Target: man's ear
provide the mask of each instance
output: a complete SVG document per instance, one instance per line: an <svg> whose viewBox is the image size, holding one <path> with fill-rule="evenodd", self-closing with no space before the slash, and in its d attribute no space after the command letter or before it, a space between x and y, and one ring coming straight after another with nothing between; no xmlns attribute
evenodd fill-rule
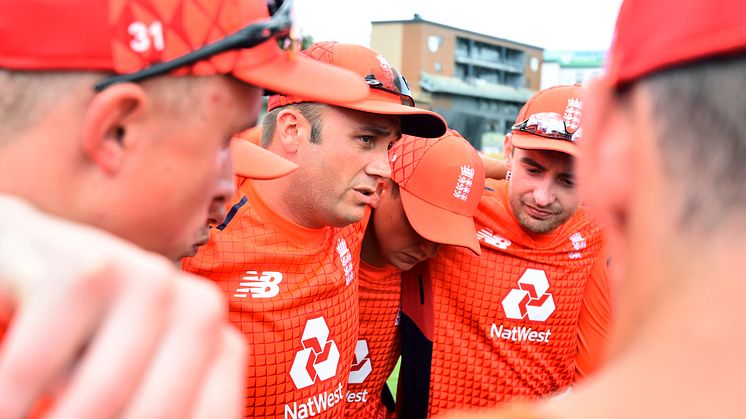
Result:
<svg viewBox="0 0 746 419"><path fill-rule="evenodd" d="M125 154L125 139L128 133L128 123L131 123L132 116L142 111L148 104L148 99L144 91L139 85L132 83L114 84L94 96L84 115L82 133L82 146L85 153L95 164L108 174L116 173L121 167Z"/></svg>
<svg viewBox="0 0 746 419"><path fill-rule="evenodd" d="M295 108L289 108L278 112L275 133L282 152L286 155L292 155L298 152L302 142L310 139L310 125L306 118ZM276 142L273 139L273 144Z"/></svg>
<svg viewBox="0 0 746 419"><path fill-rule="evenodd" d="M512 135L513 134L509 133L505 135L503 152L506 170L511 170L511 163L513 150L512 139Z"/></svg>

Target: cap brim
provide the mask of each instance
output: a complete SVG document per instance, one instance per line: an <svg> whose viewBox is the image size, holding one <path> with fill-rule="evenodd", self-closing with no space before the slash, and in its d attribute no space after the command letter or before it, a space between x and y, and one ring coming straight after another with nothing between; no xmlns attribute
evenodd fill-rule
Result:
<svg viewBox="0 0 746 419"><path fill-rule="evenodd" d="M481 256L481 249L476 234L476 229L473 218L452 212L433 205L408 192L404 188L400 189L401 199L408 220L417 233L429 241L442 244L458 246L467 248L477 255Z"/></svg>
<svg viewBox="0 0 746 419"><path fill-rule="evenodd" d="M378 114L391 115L401 115L401 119L402 133L425 138L437 138L442 136L446 133L447 127L446 121L437 113L423 109L394 103L388 101L374 100L367 99L351 103L337 104L342 107Z"/></svg>
<svg viewBox="0 0 746 419"><path fill-rule="evenodd" d="M578 145L572 141L557 139L546 138L536 135L518 132L513 132L511 138L511 142L513 146L522 149L556 151L568 154L577 157L580 152Z"/></svg>
<svg viewBox="0 0 746 419"><path fill-rule="evenodd" d="M297 169L297 165L262 147L240 137L234 137L231 141L230 145L234 168L236 174L245 177L255 179L274 179L285 175Z"/></svg>
<svg viewBox="0 0 746 419"><path fill-rule="evenodd" d="M300 54L290 60L285 53L279 51L270 58L259 62L248 53L240 59L233 71L233 75L239 79L267 90L284 94L303 97L313 101L328 103L355 101L365 98L369 91L369 87L360 76L351 71L329 64L310 59Z"/></svg>

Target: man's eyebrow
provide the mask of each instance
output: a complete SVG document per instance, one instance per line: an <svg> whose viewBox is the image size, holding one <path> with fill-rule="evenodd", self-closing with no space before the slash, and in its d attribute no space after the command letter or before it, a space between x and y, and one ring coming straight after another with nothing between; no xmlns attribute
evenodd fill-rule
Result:
<svg viewBox="0 0 746 419"><path fill-rule="evenodd" d="M521 160L522 163L530 165L542 170L546 170L546 168L542 165L536 161L528 157L522 157Z"/></svg>
<svg viewBox="0 0 746 419"><path fill-rule="evenodd" d="M355 129L356 132L370 134L374 136L388 136L392 134L391 130L380 126L374 125L364 125L366 126L361 126Z"/></svg>

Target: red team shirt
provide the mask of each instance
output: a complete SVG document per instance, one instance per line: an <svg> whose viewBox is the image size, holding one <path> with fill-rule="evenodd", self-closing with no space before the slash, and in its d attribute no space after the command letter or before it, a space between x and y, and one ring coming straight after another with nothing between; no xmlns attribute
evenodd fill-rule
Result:
<svg viewBox="0 0 746 419"><path fill-rule="evenodd" d="M358 271L360 249L369 211L362 222L341 228L308 229L291 222L272 211L257 195L250 181L243 181L238 188L237 200L224 223L212 230L210 240L195 256L183 262L183 269L214 280L221 288L229 301L231 322L243 332L249 345L249 358L246 373L246 401L245 418L319 418L342 417L344 413L347 383L358 335Z"/></svg>
<svg viewBox="0 0 746 419"><path fill-rule="evenodd" d="M430 290L422 295L432 295L432 330L423 333L432 341L432 358L429 364L429 397L426 414L434 415L446 409L492 406L510 400L539 398L568 388L579 375L591 372L601 363L605 354L604 344L610 320L610 310L603 237L599 225L591 221L582 207L565 223L550 233L541 235L526 232L520 227L510 208L506 181L487 180L488 189L481 200L475 219L483 256L477 257L467 250L451 246L443 248L428 264Z"/></svg>
<svg viewBox="0 0 746 419"><path fill-rule="evenodd" d="M401 285L401 271L390 265L381 268L372 266L361 260L359 277L360 331L357 347L355 363L349 382L346 417L362 419L381 419L393 416L384 405L382 398L382 391L399 358L399 333L398 329Z"/></svg>

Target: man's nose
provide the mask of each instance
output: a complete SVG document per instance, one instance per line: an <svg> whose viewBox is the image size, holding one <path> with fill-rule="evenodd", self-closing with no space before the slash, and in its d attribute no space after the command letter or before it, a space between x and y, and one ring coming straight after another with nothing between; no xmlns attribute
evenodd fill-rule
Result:
<svg viewBox="0 0 746 419"><path fill-rule="evenodd" d="M379 151L376 151L375 156L371 156L371 161L367 164L366 169L366 173L369 175L378 177L382 179L389 179L391 174L388 159L388 155L387 150L383 149Z"/></svg>
<svg viewBox="0 0 746 419"><path fill-rule="evenodd" d="M543 181L536 186L533 191L533 195L534 201L538 206L545 207L553 203L555 199L553 187L552 182L548 180Z"/></svg>

